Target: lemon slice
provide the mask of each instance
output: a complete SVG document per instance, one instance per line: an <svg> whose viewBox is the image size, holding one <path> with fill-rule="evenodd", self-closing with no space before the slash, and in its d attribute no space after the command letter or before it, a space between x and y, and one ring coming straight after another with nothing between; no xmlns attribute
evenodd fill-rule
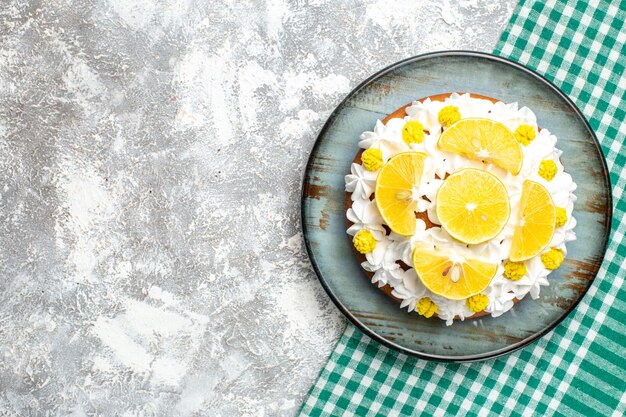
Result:
<svg viewBox="0 0 626 417"><path fill-rule="evenodd" d="M510 260L514 262L520 262L531 258L537 255L547 247L552 239L556 225L556 208L548 191L544 186L536 182L530 180L526 180L523 185L522 193L519 205L519 220L514 232L511 249Z"/></svg>
<svg viewBox="0 0 626 417"><path fill-rule="evenodd" d="M445 180L438 191L436 199L436 206L437 216L443 228L454 238L464 243L471 244L477 244L492 239L500 233L508 221L510 214L510 207L508 195L504 184L494 175L485 171L473 168L467 168L455 172Z"/></svg>
<svg viewBox="0 0 626 417"><path fill-rule="evenodd" d="M423 171L426 154L418 152L405 152L394 155L381 169L376 180L375 193L375 198L377 206L384 221L392 231L400 235L409 236L415 234L417 199L415 192L420 184Z"/></svg>
<svg viewBox="0 0 626 417"><path fill-rule="evenodd" d="M477 159L492 163L516 175L520 172L523 160L522 148L512 132L503 124L489 119L479 118L467 118L461 120L444 130L438 141L438 146L441 150L456 153L471 159Z"/></svg>
<svg viewBox="0 0 626 417"><path fill-rule="evenodd" d="M416 245L412 255L413 266L422 283L433 293L452 300L462 300L479 293L487 287L496 273L498 265L472 259L454 259L444 251L427 247L422 245Z"/></svg>

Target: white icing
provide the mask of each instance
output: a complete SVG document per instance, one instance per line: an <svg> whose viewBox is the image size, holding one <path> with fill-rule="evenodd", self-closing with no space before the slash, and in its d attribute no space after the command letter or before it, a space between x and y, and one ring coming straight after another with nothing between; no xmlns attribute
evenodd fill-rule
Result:
<svg viewBox="0 0 626 417"><path fill-rule="evenodd" d="M577 222L572 216L576 186L569 174L565 173L559 158L562 152L556 148L557 138L544 128L539 132L535 114L526 107L519 108L517 103L505 103L473 98L468 94L459 95L454 93L443 102L427 100L412 103L406 110L407 117L391 119L386 125L378 120L373 132L365 132L361 135L359 145L363 149L376 148L381 150L385 162L395 154L411 150L427 153L422 181L417 191L418 211L426 211L431 222L439 224L436 214L436 195L445 175L463 168L473 167L485 170L495 175L504 183L510 198L511 212L509 221L500 234L490 241L479 245L466 245L454 240L441 226L428 229L422 220L416 218L416 233L409 238L392 233L387 236L382 219L374 202L369 200L374 190L377 173L365 170L360 164L351 164L351 174L345 176L346 191L352 192L352 207L347 210L347 217L353 224L346 232L353 236L361 229L369 230L377 241L376 249L367 255L361 267L374 274L371 282L381 287L388 284L393 288L392 294L401 300L401 307L413 311L421 297L430 297L438 306L438 316L450 326L456 316L462 320L474 314L467 307L465 300L450 300L436 295L425 288L413 269L403 271L398 262L412 266L411 254L415 243L424 243L448 250L456 256L476 259L499 264L497 273L483 293L490 299L486 311L496 318L512 308L514 299L521 299L528 294L534 299L539 296L541 286L550 285L547 278L550 272L541 262L539 255L524 262L527 269L525 276L515 282L503 276L503 263L509 256L514 229L518 218L518 207L524 181L528 179L541 183L550 193L556 206L565 208L568 219L565 225L557 229L548 248L555 247L567 254L565 243L577 239L573 230ZM466 158L459 155L440 151L436 146L442 127L438 121L438 112L447 105L457 106L462 117L484 117L499 121L513 131L523 123L536 129L538 137L527 146L523 146L524 161L519 175L515 176L492 164ZM402 127L409 120L418 120L427 132L422 143L408 145L402 139ZM553 159L559 171L551 181L547 181L538 175L539 163L546 159Z"/></svg>
<svg viewBox="0 0 626 417"><path fill-rule="evenodd" d="M355 236L360 230L365 229L369 230L377 241L379 241L385 236L385 230L382 224L382 219L374 201L356 199L353 203L352 207L347 210L347 217L353 224L347 231L348 235Z"/></svg>
<svg viewBox="0 0 626 417"><path fill-rule="evenodd" d="M373 272L372 283L381 287L387 284L394 286L402 283L402 275L404 272L400 266L396 261L394 246L397 244L385 236L381 240L377 242L376 248L370 253L366 254L366 261L361 264L364 269L369 272Z"/></svg>
<svg viewBox="0 0 626 417"><path fill-rule="evenodd" d="M373 132L364 132L361 136L361 141L359 142L359 146L364 149L374 148L382 150L383 158L385 162L392 156L398 153L410 150L409 146L402 140L401 131L404 121L401 119L392 119L385 125L379 119L377 122Z"/></svg>
<svg viewBox="0 0 626 417"><path fill-rule="evenodd" d="M423 297L428 295L429 291L425 287L413 269L411 268L401 274L402 282L393 287L392 294L396 297L401 299L401 308L406 308L410 312L415 310L417 302Z"/></svg>
<svg viewBox="0 0 626 417"><path fill-rule="evenodd" d="M369 200L375 188L376 176L374 172L366 170L362 165L354 163L351 166L351 174L345 176L345 191L352 193L351 196L352 201L361 200Z"/></svg>

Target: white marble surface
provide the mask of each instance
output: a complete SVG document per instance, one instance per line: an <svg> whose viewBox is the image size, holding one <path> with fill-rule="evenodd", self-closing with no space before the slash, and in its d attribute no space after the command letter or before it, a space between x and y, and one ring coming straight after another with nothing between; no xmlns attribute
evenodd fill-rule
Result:
<svg viewBox="0 0 626 417"><path fill-rule="evenodd" d="M4 0L0 14L0 415L143 416L293 416L346 323L319 286L303 249L299 221L299 192L305 161L324 120L349 90L375 71L398 60L424 52L445 49L491 50L516 5L507 0L337 2L323 0L297 1L107 0Z"/></svg>

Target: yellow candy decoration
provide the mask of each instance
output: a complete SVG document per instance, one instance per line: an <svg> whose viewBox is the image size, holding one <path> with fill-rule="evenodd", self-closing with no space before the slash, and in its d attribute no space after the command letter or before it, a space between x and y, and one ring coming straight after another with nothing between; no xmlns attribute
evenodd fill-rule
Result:
<svg viewBox="0 0 626 417"><path fill-rule="evenodd" d="M424 139L425 135L424 129L422 124L418 121L408 121L404 126L402 130L402 137L404 142L408 144L415 143L422 143Z"/></svg>
<svg viewBox="0 0 626 417"><path fill-rule="evenodd" d="M362 165L369 171L375 171L381 168L383 164L382 153L380 149L371 148L364 151L361 157Z"/></svg>
<svg viewBox="0 0 626 417"><path fill-rule="evenodd" d="M565 208L560 207L556 207L556 220L555 224L557 228L563 226L567 223L568 219L567 213Z"/></svg>
<svg viewBox="0 0 626 417"><path fill-rule="evenodd" d="M515 130L514 135L519 143L525 146L529 145L536 137L536 133L535 129L531 126L527 125L521 125Z"/></svg>
<svg viewBox="0 0 626 417"><path fill-rule="evenodd" d="M455 123L461 119L461 115L459 111L458 107L450 105L441 109L438 114L438 119L439 123L445 127L450 126Z"/></svg>
<svg viewBox="0 0 626 417"><path fill-rule="evenodd" d="M514 262L507 260L504 266L504 276L512 281L516 281L522 278L526 274L527 270L525 264L521 262Z"/></svg>
<svg viewBox="0 0 626 417"><path fill-rule="evenodd" d="M424 297L419 300L416 307L416 311L421 315L427 318L431 317L436 313L438 308L436 304L428 297Z"/></svg>
<svg viewBox="0 0 626 417"><path fill-rule="evenodd" d="M489 303L489 299L486 295L482 294L477 294L470 297L465 301L470 311L474 312L478 312L482 311L487 307Z"/></svg>
<svg viewBox="0 0 626 417"><path fill-rule="evenodd" d="M355 236L353 240L354 246L358 252L362 254L366 254L372 252L376 247L376 241L372 234L369 230L363 229L358 232Z"/></svg>
<svg viewBox="0 0 626 417"><path fill-rule="evenodd" d="M551 248L549 251L541 255L540 258L543 264L547 269L552 270L556 270L562 263L564 259L564 255L562 251L556 248Z"/></svg>
<svg viewBox="0 0 626 417"><path fill-rule="evenodd" d="M542 160L539 166L538 174L547 181L551 181L557 173L558 169L556 163L552 160Z"/></svg>

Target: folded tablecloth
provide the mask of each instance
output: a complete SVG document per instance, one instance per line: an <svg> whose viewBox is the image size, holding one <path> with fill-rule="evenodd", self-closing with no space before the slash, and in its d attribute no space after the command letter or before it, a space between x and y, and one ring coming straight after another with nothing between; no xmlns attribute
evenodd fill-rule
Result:
<svg viewBox="0 0 626 417"><path fill-rule="evenodd" d="M626 26L626 1L547 1L521 0L494 53L519 62L537 71L552 81L571 97L587 118L598 136L607 160L613 186L614 214L611 237L605 259L594 283L574 312L552 331L536 343L505 357L480 363L462 364L439 363L416 359L392 351L367 337L352 325L347 327L300 410L301 416L413 416L498 415L548 416L552 415L621 416L626 415L626 290L623 286L626 269L625 257L626 209L626 152L624 146L626 135Z"/></svg>

